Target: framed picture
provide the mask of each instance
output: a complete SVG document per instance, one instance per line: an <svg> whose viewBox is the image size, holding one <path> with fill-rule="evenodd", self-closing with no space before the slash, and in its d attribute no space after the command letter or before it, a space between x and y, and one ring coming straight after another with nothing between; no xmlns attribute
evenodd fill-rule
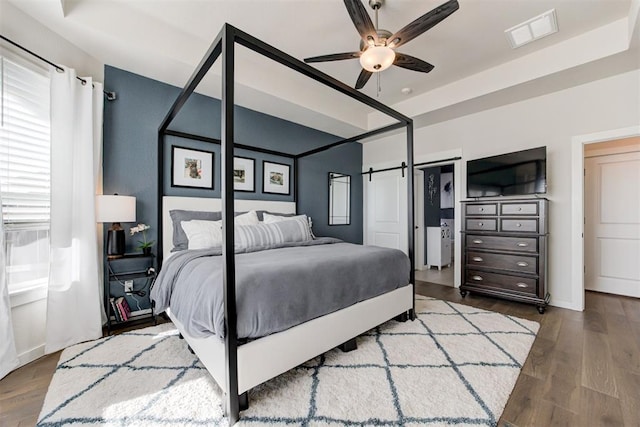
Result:
<svg viewBox="0 0 640 427"><path fill-rule="evenodd" d="M214 159L214 153L206 151L176 146L172 146L172 176L171 187L187 187L213 189L214 187L213 175Z"/></svg>
<svg viewBox="0 0 640 427"><path fill-rule="evenodd" d="M290 166L285 164L263 161L263 193L267 193L289 195L290 193Z"/></svg>
<svg viewBox="0 0 640 427"><path fill-rule="evenodd" d="M255 163L254 159L236 156L234 158L234 169L233 173L234 183L234 191L255 192Z"/></svg>

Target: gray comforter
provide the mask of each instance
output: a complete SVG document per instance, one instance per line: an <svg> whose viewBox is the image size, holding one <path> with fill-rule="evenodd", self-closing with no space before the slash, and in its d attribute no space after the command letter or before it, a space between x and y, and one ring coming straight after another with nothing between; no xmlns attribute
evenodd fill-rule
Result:
<svg viewBox="0 0 640 427"><path fill-rule="evenodd" d="M409 259L400 251L381 247L356 245L329 238L320 239L275 249L236 254L237 329L239 338L256 338L277 332L407 285L409 281ZM167 259L150 294L158 314L170 307L172 315L183 324L188 334L199 338L214 334L224 338L222 266L221 248L204 250L182 251Z"/></svg>

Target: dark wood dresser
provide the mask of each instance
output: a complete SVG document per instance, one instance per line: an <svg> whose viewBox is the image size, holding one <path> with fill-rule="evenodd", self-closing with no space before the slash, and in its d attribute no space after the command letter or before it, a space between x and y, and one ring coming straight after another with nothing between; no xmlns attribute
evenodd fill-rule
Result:
<svg viewBox="0 0 640 427"><path fill-rule="evenodd" d="M546 289L548 222L548 200L543 198L521 199L470 201L462 202L463 211L462 226L462 245L463 283L460 288L460 293L464 297L468 291L523 302L536 304L539 312L544 313L550 297Z"/></svg>

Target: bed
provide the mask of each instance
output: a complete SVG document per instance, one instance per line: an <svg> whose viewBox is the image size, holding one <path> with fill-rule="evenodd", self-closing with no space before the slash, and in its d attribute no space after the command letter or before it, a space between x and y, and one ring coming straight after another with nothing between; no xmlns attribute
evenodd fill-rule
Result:
<svg viewBox="0 0 640 427"><path fill-rule="evenodd" d="M272 155L281 155L292 159L294 174L298 175L298 160L341 145L400 129L406 130L407 142L407 161L403 168L413 169L413 123L412 119L338 81L330 76L226 23L223 28L186 84L158 129L158 221L160 228L158 258L160 267L171 254L172 242L172 226L169 212L174 209L202 211L221 211L221 229L222 243L219 260L222 268L222 325L217 327L225 332L221 335L194 333L185 320L172 311L171 304L164 303L167 313L191 348L224 392L225 410L231 426L239 420L241 409L248 404L246 391L312 358L338 346L345 350L352 349L355 337L395 317L403 320L415 318L414 292L414 263L413 246L414 236L413 173L407 173L408 255L408 280L392 284L391 288L325 314L258 338L240 341L238 335L239 314L236 296L238 272L236 266L243 263L234 246L235 239L234 212L264 209L274 213L291 214L297 212L298 188L295 175L293 181L293 202L246 200L236 200L233 185L234 148L241 148ZM247 146L235 142L234 123L234 53L237 43L249 49L349 97L391 118L391 124L303 152L295 153L279 153L269 149ZM220 198L168 197L165 193L164 154L167 136L176 136L193 140L220 144L222 186ZM222 57L221 78L221 140L170 129L169 126L207 73L219 57Z"/></svg>

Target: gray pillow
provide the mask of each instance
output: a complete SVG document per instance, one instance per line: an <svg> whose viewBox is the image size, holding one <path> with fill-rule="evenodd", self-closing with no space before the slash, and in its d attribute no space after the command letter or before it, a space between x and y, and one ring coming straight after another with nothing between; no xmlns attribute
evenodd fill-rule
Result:
<svg viewBox="0 0 640 427"><path fill-rule="evenodd" d="M188 248L188 239L181 225L181 221L202 220L206 220L215 221L220 220L222 216L220 211L202 211L180 210L171 210L170 214L173 226L173 248L170 252L175 252L189 249Z"/></svg>
<svg viewBox="0 0 640 427"><path fill-rule="evenodd" d="M222 215L220 211L203 211L181 210L171 210L170 215L173 226L173 248L170 252L175 252L189 249L188 248L188 238L181 225L181 221L200 220L218 221L222 219ZM263 210L256 211L259 221L263 221L263 215L265 212L270 214L282 216L294 216L297 214L287 214L271 212ZM235 216L247 213L245 212L236 212Z"/></svg>

